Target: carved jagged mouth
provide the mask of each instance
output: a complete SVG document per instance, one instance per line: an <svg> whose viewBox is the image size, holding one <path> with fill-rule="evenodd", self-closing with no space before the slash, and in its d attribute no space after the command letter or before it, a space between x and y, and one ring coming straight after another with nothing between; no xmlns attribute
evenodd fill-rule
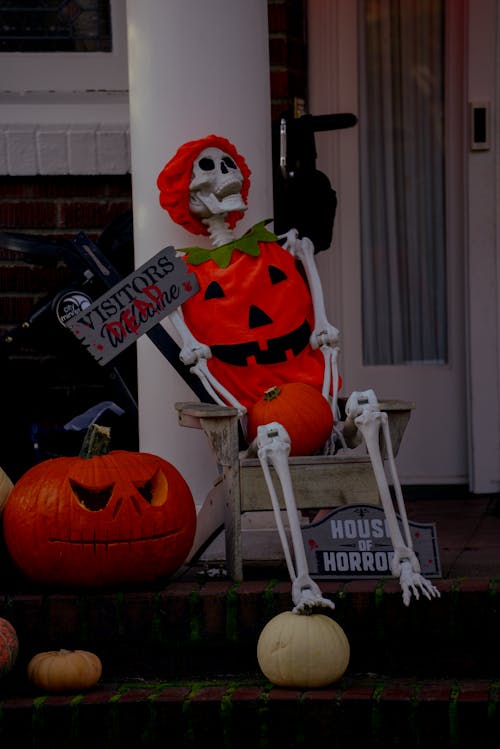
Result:
<svg viewBox="0 0 500 749"><path fill-rule="evenodd" d="M211 346L212 355L225 363L240 366L247 366L249 357L254 357L257 364L274 364L286 362L290 351L295 357L308 345L311 332L310 324L306 320L293 331L284 335L267 340L267 349L261 349L257 341L253 341L236 344L215 345Z"/></svg>
<svg viewBox="0 0 500 749"><path fill-rule="evenodd" d="M161 539L178 533L180 529L174 529L171 531L134 538L122 539L117 539L111 538L103 540L97 539L66 539L54 537L49 538L49 543L62 543L93 546L104 545L123 544L140 542Z"/></svg>

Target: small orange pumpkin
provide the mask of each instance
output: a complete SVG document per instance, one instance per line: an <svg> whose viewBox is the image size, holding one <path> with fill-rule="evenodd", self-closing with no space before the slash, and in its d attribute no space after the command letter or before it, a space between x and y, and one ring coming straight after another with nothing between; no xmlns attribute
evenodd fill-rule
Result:
<svg viewBox="0 0 500 749"><path fill-rule="evenodd" d="M265 391L264 396L251 407L248 412L248 439L250 443L257 435L257 427L275 421L283 425L290 437L291 443L290 456L311 455L319 451L330 436L333 426L333 416L329 403L317 389L305 383L299 382L294 382L272 387Z"/></svg>
<svg viewBox="0 0 500 749"><path fill-rule="evenodd" d="M49 651L36 654L29 662L27 668L27 673L29 681L40 689L50 692L61 692L91 689L97 683L102 673L102 664L98 656L91 652L82 650L71 650L61 649L57 651Z"/></svg>
<svg viewBox="0 0 500 749"><path fill-rule="evenodd" d="M12 669L16 661L19 648L19 644L17 634L12 624L5 619L0 618L0 678L7 675Z"/></svg>

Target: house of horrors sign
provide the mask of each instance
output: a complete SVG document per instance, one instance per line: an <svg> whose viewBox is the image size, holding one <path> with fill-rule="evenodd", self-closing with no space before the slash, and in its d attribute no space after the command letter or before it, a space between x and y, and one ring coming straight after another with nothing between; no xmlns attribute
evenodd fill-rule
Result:
<svg viewBox="0 0 500 749"><path fill-rule="evenodd" d="M306 556L311 577L326 579L350 579L355 578L374 579L392 576L390 564L394 554L383 509L374 505L349 505L334 510L318 522L301 528L306 552ZM426 577L440 577L441 573L435 525L421 523L409 522L409 526L414 550L420 563L422 574ZM397 517L403 534L401 518Z"/></svg>
<svg viewBox="0 0 500 749"><path fill-rule="evenodd" d="M67 327L75 334L101 366L107 363L199 290L199 284L194 274L189 272L183 260L177 256L173 247L168 246L80 312L66 322Z"/></svg>

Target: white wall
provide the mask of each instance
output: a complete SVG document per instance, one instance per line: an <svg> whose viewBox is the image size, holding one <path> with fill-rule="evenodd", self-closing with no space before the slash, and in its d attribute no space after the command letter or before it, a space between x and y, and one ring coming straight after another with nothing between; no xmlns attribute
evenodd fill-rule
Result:
<svg viewBox="0 0 500 749"><path fill-rule="evenodd" d="M128 0L127 7L130 102L130 126L136 260L138 266L167 244L180 248L196 244L207 246L206 241L188 233L174 223L159 204L156 178L161 169L183 143L213 133L228 138L244 156L252 171L249 210L238 226L242 233L255 222L272 214L271 147L271 123L268 48L267 0L150 0L146 3ZM138 345L140 423L140 450L159 454L173 463L188 481L198 504L204 499L215 473L214 466L204 434L178 426L174 402L195 399L186 385L148 339L143 336Z"/></svg>
<svg viewBox="0 0 500 749"><path fill-rule="evenodd" d="M500 488L500 348L499 343L500 313L499 309L500 259L499 251L500 213L498 188L500 172L500 160L498 151L499 127L498 103L500 94L500 14L497 0L483 0L469 3L468 36L469 71L467 85L468 102L489 102L491 106L491 146L489 150L468 151L467 163L468 169L467 197L468 203L468 293L469 327L468 336L469 358L470 440L470 486L474 492L483 493L498 492Z"/></svg>

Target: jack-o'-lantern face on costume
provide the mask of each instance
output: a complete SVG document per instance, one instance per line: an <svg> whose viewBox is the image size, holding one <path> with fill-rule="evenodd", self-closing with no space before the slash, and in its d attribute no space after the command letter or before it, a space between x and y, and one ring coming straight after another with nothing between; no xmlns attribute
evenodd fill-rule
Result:
<svg viewBox="0 0 500 749"><path fill-rule="evenodd" d="M309 346L309 339L313 325L313 307L308 287L292 256L281 247L275 236L264 227L267 222L261 222L241 238L211 250L193 247L186 250L185 260L190 270L196 274L200 285L200 290L182 305L185 322L193 335L211 348L212 356L207 363L212 374L247 408L258 400L269 386L296 381L305 382L321 390L324 370L323 354ZM207 233L202 217L219 213L226 215L227 224L231 226L241 217L248 193L250 172L243 158L228 141L211 136L205 139L184 145L162 171L158 179L161 203L175 221L195 233Z"/></svg>

